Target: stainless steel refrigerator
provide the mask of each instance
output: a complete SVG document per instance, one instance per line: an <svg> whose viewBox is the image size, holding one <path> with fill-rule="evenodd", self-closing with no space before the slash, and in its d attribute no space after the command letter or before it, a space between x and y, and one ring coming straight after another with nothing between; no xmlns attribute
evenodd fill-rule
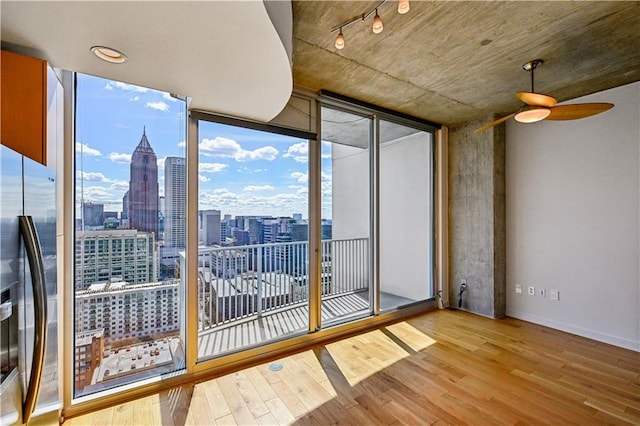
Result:
<svg viewBox="0 0 640 426"><path fill-rule="evenodd" d="M1 368L0 397L1 403L0 424L5 425L23 424L47 416L58 415L60 408L58 366L56 240L56 195L55 172L5 147L0 145L0 362Z"/></svg>

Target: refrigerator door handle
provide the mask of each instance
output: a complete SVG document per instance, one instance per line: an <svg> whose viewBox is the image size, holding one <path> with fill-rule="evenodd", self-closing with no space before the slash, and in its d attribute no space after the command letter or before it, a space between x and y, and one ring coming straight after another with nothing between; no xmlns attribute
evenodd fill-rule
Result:
<svg viewBox="0 0 640 426"><path fill-rule="evenodd" d="M27 423L33 411L37 401L45 358L45 346L47 335L47 312L45 278L41 248L37 232L31 216L19 216L20 231L25 245L31 273L35 310L34 314L35 326L34 349L31 372L23 405L23 422Z"/></svg>

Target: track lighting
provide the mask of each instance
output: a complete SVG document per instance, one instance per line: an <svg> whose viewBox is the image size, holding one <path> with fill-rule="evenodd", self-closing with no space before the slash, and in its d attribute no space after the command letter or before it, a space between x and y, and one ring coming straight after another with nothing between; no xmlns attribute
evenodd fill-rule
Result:
<svg viewBox="0 0 640 426"><path fill-rule="evenodd" d="M343 49L345 45L345 40L342 31L341 27L340 30L340 31L337 37L336 36L335 45L336 49Z"/></svg>
<svg viewBox="0 0 640 426"><path fill-rule="evenodd" d="M371 28L373 33L378 34L382 32L384 28L383 22L377 10L388 0L382 0L373 8L351 19L346 21L332 29L331 32L339 31L334 43L335 48L339 50L343 49L345 46L345 40L342 29L358 21L364 21L375 13ZM397 9L399 14L406 14L410 9L410 4L409 0L398 0L398 5Z"/></svg>
<svg viewBox="0 0 640 426"><path fill-rule="evenodd" d="M378 12L376 8L376 12L372 25L372 32L376 34L378 34L382 32L384 28L382 20L378 14Z"/></svg>
<svg viewBox="0 0 640 426"><path fill-rule="evenodd" d="M410 11L410 1L408 0L399 0L398 3L398 13L400 14L404 14Z"/></svg>

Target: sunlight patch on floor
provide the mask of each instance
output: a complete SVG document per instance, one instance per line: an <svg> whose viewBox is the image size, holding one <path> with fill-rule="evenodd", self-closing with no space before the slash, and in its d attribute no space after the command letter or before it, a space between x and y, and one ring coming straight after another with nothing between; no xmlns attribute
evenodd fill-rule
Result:
<svg viewBox="0 0 640 426"><path fill-rule="evenodd" d="M353 386L391 365L409 356L410 354L388 337L381 330L376 330L371 332L356 336L326 345L327 349L349 384Z"/></svg>
<svg viewBox="0 0 640 426"><path fill-rule="evenodd" d="M418 352L438 342L422 332L408 323L404 321L386 327L386 329L392 333L409 347L415 351Z"/></svg>

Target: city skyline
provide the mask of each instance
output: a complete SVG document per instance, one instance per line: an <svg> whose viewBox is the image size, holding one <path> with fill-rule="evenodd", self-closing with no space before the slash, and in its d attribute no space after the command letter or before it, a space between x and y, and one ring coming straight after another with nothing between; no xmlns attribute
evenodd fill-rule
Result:
<svg viewBox="0 0 640 426"><path fill-rule="evenodd" d="M122 200L129 186L131 157L144 132L157 157L159 196L164 196L164 162L167 157L185 157L185 102L172 97L168 93L80 74L78 78L77 140L76 145L77 165L77 213L84 202L103 203L106 211L122 212ZM308 144L307 140L209 122L201 122L199 133L199 210L216 209L233 216L250 215L290 216L300 212L306 220L308 213ZM331 219L331 183L330 144L323 143L322 185L323 189L323 218Z"/></svg>

